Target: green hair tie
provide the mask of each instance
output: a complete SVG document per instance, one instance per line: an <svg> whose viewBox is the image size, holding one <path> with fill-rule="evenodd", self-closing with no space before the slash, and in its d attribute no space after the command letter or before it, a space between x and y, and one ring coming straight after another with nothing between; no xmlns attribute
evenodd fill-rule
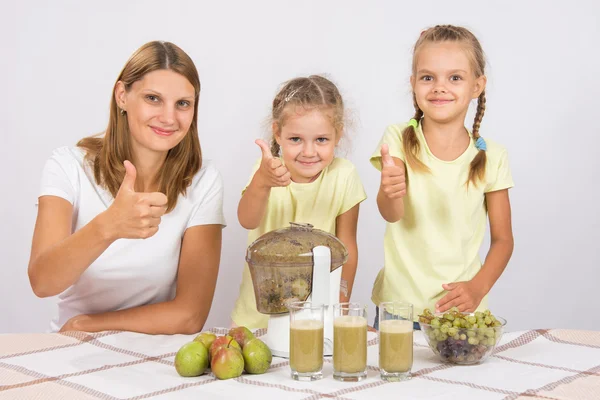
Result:
<svg viewBox="0 0 600 400"><path fill-rule="evenodd" d="M418 127L418 122L417 120L413 118L414 119L412 119L408 122L408 126L413 126L413 127L416 131Z"/></svg>

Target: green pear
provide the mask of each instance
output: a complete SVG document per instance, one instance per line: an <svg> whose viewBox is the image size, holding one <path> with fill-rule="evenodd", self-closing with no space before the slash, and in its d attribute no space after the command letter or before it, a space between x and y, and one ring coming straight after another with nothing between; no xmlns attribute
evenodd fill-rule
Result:
<svg viewBox="0 0 600 400"><path fill-rule="evenodd" d="M208 351L216 338L217 337L214 333L208 332L204 332L195 337L194 341L202 343L206 348Z"/></svg>
<svg viewBox="0 0 600 400"><path fill-rule="evenodd" d="M229 330L228 335L234 338L239 345L243 348L247 342L256 337L254 335L246 326L238 326Z"/></svg>
<svg viewBox="0 0 600 400"><path fill-rule="evenodd" d="M251 374L264 374L269 368L272 361L272 354L268 346L258 338L254 338L247 342L243 349L242 353L244 360L244 367L245 371Z"/></svg>
<svg viewBox="0 0 600 400"><path fill-rule="evenodd" d="M241 353L242 348L231 336L225 335L227 336L220 336L215 339L212 343L209 349L209 355L211 359L214 355L219 349L221 347L229 345L237 350Z"/></svg>
<svg viewBox="0 0 600 400"><path fill-rule="evenodd" d="M201 343L193 341L182 346L177 353L175 357L175 367L180 376L187 377L201 376L204 373L208 366L208 352L205 346Z"/></svg>
<svg viewBox="0 0 600 400"><path fill-rule="evenodd" d="M218 348L216 352L213 355L211 361L211 370L216 377L221 380L235 378L240 376L244 369L244 358L239 350L228 344ZM232 343L233 339L231 339Z"/></svg>

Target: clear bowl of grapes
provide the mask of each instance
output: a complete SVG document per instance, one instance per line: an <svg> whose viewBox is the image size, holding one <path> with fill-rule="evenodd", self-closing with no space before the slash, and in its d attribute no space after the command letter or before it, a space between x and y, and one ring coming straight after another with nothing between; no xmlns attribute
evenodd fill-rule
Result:
<svg viewBox="0 0 600 400"><path fill-rule="evenodd" d="M472 313L460 313L457 308L453 308L445 313L432 313L427 308L419 318L419 324L430 347L442 362L461 365L467 365L478 364L486 360L493 352L496 346L500 342L506 323L505 319L495 316L488 310Z"/></svg>

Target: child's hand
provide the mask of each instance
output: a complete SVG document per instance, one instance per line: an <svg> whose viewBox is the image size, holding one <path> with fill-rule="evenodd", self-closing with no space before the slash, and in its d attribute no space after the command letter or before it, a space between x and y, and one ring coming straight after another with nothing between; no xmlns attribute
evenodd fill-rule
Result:
<svg viewBox="0 0 600 400"><path fill-rule="evenodd" d="M382 165L381 176L381 189L387 198L392 199L401 198L406 195L406 183L405 170L404 166L400 166L396 165L392 157L389 153L389 148L387 144L383 144L381 148Z"/></svg>
<svg viewBox="0 0 600 400"><path fill-rule="evenodd" d="M287 168L284 166L279 158L274 158L267 144L263 140L259 139L254 142L261 148L262 156L261 166L257 172L259 174L261 186L262 185L269 188L274 187L280 187L289 185L291 182L291 176Z"/></svg>
<svg viewBox="0 0 600 400"><path fill-rule="evenodd" d="M460 312L474 312L485 295L481 289L477 287L472 281L464 281L447 284L442 284L443 289L449 292L436 304L436 312L442 313L456 306Z"/></svg>

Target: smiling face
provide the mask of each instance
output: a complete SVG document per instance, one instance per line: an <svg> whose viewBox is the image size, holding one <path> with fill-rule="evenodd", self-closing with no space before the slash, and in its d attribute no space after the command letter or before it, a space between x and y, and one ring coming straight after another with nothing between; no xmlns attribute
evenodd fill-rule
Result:
<svg viewBox="0 0 600 400"><path fill-rule="evenodd" d="M167 69L162 69L147 73L142 79L134 82L128 90L122 82L118 82L115 91L115 98L118 106L125 111L130 132L133 151L137 153L150 151L151 152L165 153L179 144L189 130L194 117L195 90L191 83L181 74Z"/></svg>
<svg viewBox="0 0 600 400"><path fill-rule="evenodd" d="M439 123L447 123L459 119L464 120L471 100L478 98L485 87L486 79L484 75L476 76L473 63L463 43L454 41L444 41L440 42L425 43L416 51L413 75L411 78L411 82L418 106L423 112L425 116Z"/></svg>
<svg viewBox="0 0 600 400"><path fill-rule="evenodd" d="M273 126L275 138L281 149L281 154L285 164L289 171L294 182L303 183L311 182L318 177L321 171L332 163L334 158L335 148L340 138L332 122L331 110L316 108L306 110L302 107L288 106L285 111L288 115L283 126L279 130L276 122Z"/></svg>

